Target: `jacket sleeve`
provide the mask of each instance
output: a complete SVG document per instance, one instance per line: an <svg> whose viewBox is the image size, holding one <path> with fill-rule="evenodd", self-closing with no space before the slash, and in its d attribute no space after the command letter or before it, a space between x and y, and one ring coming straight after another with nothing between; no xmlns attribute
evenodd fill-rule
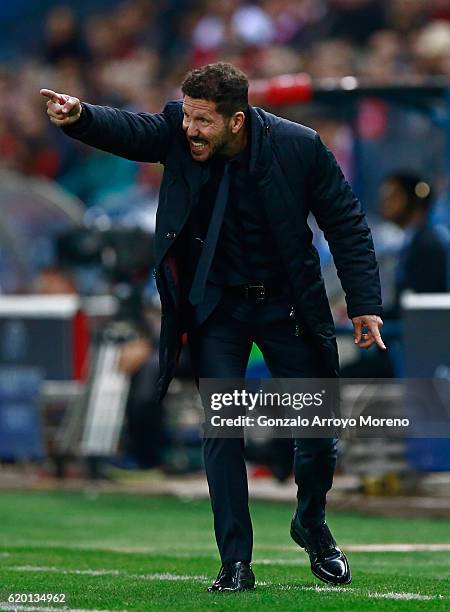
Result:
<svg viewBox="0 0 450 612"><path fill-rule="evenodd" d="M83 102L81 115L78 121L71 125L62 128L67 135L88 145L102 150L134 161L147 162L161 162L165 160L172 136L171 124L165 108L162 113L134 113L109 107L92 105Z"/></svg>
<svg viewBox="0 0 450 612"><path fill-rule="evenodd" d="M352 317L371 314L382 315L381 291L378 266L376 259L372 237L361 204L352 191L333 155L316 134L315 141L315 157L310 177L311 209L329 245L346 298L348 317Z"/></svg>

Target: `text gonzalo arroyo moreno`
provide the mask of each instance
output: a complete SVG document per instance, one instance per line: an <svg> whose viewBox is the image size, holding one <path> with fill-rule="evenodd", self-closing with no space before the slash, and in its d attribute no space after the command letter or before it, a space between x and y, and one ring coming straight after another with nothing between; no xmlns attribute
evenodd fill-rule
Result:
<svg viewBox="0 0 450 612"><path fill-rule="evenodd" d="M298 414L286 417L269 416L264 413L254 417L245 413L232 417L213 414L210 419L211 426L216 427L299 427L334 428L395 427L409 428L410 423L408 418L380 417L375 417L371 415L360 415L356 417L325 417L318 415L310 417L302 416ZM269 407L274 408L289 407L297 411L301 410L305 407L319 407L323 406L325 391L312 393L288 393L266 392L261 391L255 392L236 389L232 392L211 394L210 408L214 411L219 411L228 407L241 407L249 412Z"/></svg>

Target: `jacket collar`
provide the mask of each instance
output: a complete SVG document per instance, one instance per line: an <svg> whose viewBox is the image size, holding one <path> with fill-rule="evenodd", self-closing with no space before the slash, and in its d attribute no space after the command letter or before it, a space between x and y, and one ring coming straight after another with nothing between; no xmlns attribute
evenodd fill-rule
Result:
<svg viewBox="0 0 450 612"><path fill-rule="evenodd" d="M249 170L251 174L260 179L266 176L270 170L271 164L270 128L265 111L257 107L249 106L249 112L251 139L250 160Z"/></svg>

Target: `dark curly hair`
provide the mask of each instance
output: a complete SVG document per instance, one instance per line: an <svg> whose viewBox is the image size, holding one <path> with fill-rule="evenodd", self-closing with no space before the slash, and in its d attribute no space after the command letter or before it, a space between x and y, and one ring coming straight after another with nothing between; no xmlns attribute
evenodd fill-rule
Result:
<svg viewBox="0 0 450 612"><path fill-rule="evenodd" d="M195 99L201 99L214 102L219 113L225 117L229 118L239 111L246 112L248 108L248 89L249 85L247 77L241 70L229 63L220 62L206 65L200 68L190 71L185 77L182 83L181 88L183 94Z"/></svg>

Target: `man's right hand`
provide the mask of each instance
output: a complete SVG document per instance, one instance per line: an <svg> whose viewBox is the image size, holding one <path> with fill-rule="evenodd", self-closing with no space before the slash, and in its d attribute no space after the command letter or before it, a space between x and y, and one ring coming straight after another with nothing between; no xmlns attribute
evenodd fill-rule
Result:
<svg viewBox="0 0 450 612"><path fill-rule="evenodd" d="M80 117L82 110L82 106L79 99L65 94L60 94L48 89L41 89L40 94L47 98L47 113L50 119L51 123L59 127L62 127L70 125L76 122Z"/></svg>

